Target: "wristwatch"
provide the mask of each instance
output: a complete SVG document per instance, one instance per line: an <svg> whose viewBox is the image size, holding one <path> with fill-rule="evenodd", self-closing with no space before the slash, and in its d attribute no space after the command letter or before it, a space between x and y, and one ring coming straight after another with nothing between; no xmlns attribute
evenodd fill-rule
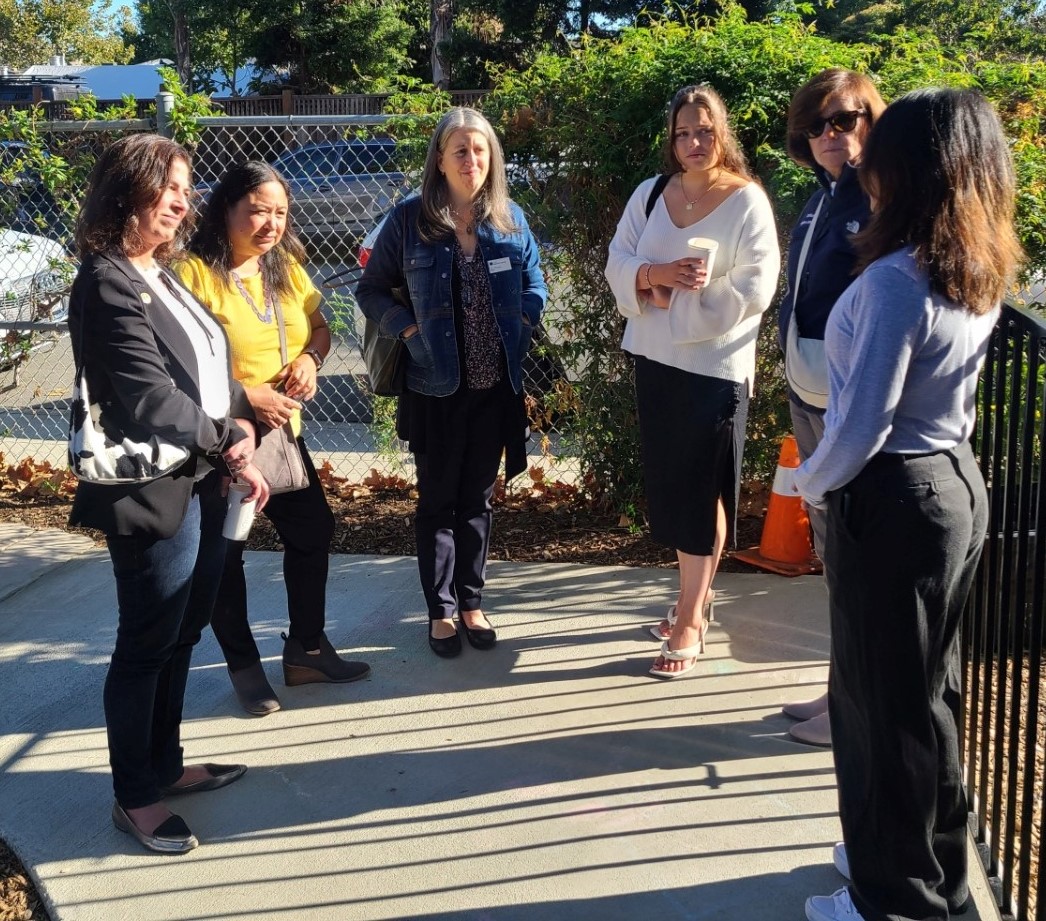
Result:
<svg viewBox="0 0 1046 921"><path fill-rule="evenodd" d="M324 363L324 358L318 350L314 348L308 348L304 350L302 354L310 356L314 361L316 365L317 371L321 370Z"/></svg>

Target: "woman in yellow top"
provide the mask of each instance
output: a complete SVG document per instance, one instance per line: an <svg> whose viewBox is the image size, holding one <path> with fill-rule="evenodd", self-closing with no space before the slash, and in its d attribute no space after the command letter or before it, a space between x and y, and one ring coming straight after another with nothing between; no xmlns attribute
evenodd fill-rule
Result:
<svg viewBox="0 0 1046 921"><path fill-rule="evenodd" d="M309 487L272 496L264 511L284 543L284 578L288 599L290 631L284 635L283 670L285 685L356 680L370 673L367 664L340 659L324 632L329 550L334 528L334 518L301 435L300 406L316 394L318 373L331 346L330 331L319 307L321 296L302 267L306 253L289 224L289 189L282 177L264 162L248 162L229 169L212 192L189 248L193 255L178 266L179 275L199 301L208 306L225 328L230 341L234 377L242 384L259 422L273 429L290 421L309 474ZM243 709L262 716L280 709L279 701L267 679L248 621L246 585L242 557L245 543L230 541L212 625L226 659L232 683ZM282 361L276 307L282 312L286 331L288 363Z"/></svg>

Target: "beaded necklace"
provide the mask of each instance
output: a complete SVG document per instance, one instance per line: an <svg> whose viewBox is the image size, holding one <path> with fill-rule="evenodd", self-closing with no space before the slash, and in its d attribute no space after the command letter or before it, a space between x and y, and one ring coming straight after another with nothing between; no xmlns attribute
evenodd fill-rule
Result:
<svg viewBox="0 0 1046 921"><path fill-rule="evenodd" d="M248 304L256 316L262 323L271 324L273 317L273 300L270 292L262 277L263 296L266 309L264 315L258 308L254 300L244 285L242 280L236 271L230 271L231 276L240 294Z"/></svg>

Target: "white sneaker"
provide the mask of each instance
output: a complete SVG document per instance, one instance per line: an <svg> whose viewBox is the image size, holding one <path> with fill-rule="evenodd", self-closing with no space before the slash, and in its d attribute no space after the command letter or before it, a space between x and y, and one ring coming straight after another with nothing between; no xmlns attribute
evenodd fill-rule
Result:
<svg viewBox="0 0 1046 921"><path fill-rule="evenodd" d="M848 881L852 880L848 861L848 857L844 842L840 842L834 845L832 853L832 860L835 867L840 874Z"/></svg>
<svg viewBox="0 0 1046 921"><path fill-rule="evenodd" d="M844 887L835 892L832 896L815 896L807 899L805 905L806 916L809 921L864 921L863 916L858 912L851 899L848 888Z"/></svg>

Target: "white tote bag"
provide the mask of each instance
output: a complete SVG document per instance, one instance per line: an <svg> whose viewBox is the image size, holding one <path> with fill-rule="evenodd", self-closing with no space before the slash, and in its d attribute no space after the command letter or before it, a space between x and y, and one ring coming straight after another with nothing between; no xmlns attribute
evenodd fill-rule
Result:
<svg viewBox="0 0 1046 921"><path fill-rule="evenodd" d="M800 281L816 224L826 197L822 195L807 231L799 256L793 293L793 309L786 336L785 361L785 376L792 390L804 403L823 410L828 404L828 376L823 339L800 337L795 311Z"/></svg>

